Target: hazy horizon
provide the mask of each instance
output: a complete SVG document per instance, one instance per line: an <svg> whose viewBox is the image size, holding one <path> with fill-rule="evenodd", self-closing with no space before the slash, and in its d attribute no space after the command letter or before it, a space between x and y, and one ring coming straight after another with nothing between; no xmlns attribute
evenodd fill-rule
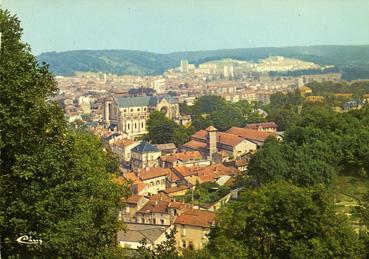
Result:
<svg viewBox="0 0 369 259"><path fill-rule="evenodd" d="M290 0L276 1L271 0L257 1L242 1L238 0L220 1L193 1L162 0L122 1L107 0L103 2L96 0L56 0L52 1L42 0L3 0L3 8L8 9L20 19L24 32L23 40L30 44L34 54L53 51L90 50L139 50L165 54L176 52L244 48L332 45L369 45L369 35L366 30L369 26L369 17L367 13L369 2L361 0L348 2L343 0L311 1L302 0L298 2Z"/></svg>

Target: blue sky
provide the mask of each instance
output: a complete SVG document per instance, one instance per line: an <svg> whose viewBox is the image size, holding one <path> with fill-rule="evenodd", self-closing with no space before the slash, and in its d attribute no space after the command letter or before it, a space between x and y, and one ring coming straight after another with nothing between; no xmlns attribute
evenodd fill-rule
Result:
<svg viewBox="0 0 369 259"><path fill-rule="evenodd" d="M57 51L85 49L127 49L151 51L161 53L179 51L202 50L229 48L310 45L324 45L329 44L346 45L369 44L369 0L363 0L217 0L55 0L3 0L2 6L16 14L22 22L24 33L23 39L30 44L34 54L49 51Z"/></svg>

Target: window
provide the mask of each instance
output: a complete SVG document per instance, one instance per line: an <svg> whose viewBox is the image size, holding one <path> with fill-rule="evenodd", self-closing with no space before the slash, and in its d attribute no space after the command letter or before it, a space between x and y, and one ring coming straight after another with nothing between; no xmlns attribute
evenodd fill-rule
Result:
<svg viewBox="0 0 369 259"><path fill-rule="evenodd" d="M125 109L124 109L123 113L124 111L124 113L128 111Z"/></svg>
<svg viewBox="0 0 369 259"><path fill-rule="evenodd" d="M161 226L162 225L164 225L164 219L160 219Z"/></svg>
<svg viewBox="0 0 369 259"><path fill-rule="evenodd" d="M135 123L134 126L135 129L137 129L137 123Z"/></svg>
<svg viewBox="0 0 369 259"><path fill-rule="evenodd" d="M143 218L141 218L141 223L145 224L145 219Z"/></svg>
<svg viewBox="0 0 369 259"><path fill-rule="evenodd" d="M130 112L133 112L133 109L130 109Z"/></svg>
<svg viewBox="0 0 369 259"><path fill-rule="evenodd" d="M158 179L156 182L156 185L160 185L160 181Z"/></svg>
<svg viewBox="0 0 369 259"><path fill-rule="evenodd" d="M182 247L185 248L186 248L186 241L184 240L182 240Z"/></svg>
<svg viewBox="0 0 369 259"><path fill-rule="evenodd" d="M137 108L137 111L140 112L140 108Z"/></svg>
<svg viewBox="0 0 369 259"><path fill-rule="evenodd" d="M161 182L164 186L165 183L165 179L162 179Z"/></svg>
<svg viewBox="0 0 369 259"><path fill-rule="evenodd" d="M150 185L151 187L154 186L154 182L150 182Z"/></svg>
<svg viewBox="0 0 369 259"><path fill-rule="evenodd" d="M141 128L144 128L144 124L145 123L141 122Z"/></svg>
<svg viewBox="0 0 369 259"><path fill-rule="evenodd" d="M130 124L127 124L127 129L130 130Z"/></svg>
<svg viewBox="0 0 369 259"><path fill-rule="evenodd" d="M146 109L148 108L143 108L144 111L148 110Z"/></svg>
<svg viewBox="0 0 369 259"><path fill-rule="evenodd" d="M153 224L156 224L156 219L154 217L153 222Z"/></svg>

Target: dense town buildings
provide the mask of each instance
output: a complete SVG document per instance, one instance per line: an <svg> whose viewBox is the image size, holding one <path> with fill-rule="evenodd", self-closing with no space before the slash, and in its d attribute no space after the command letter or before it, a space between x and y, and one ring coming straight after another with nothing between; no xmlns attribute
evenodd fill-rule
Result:
<svg viewBox="0 0 369 259"><path fill-rule="evenodd" d="M297 76L270 76L267 72L279 72L320 69L317 64L279 57L271 57L256 63L227 59L209 62L196 66L183 59L178 68L170 69L160 76L120 76L103 73L79 73L72 77L57 77L60 90L55 99L64 109L67 119L72 123L89 127L119 158L121 174L119 180L129 184L131 193L126 202L126 207L120 212L119 219L127 225L126 232L118 231L118 242L122 245L136 250L144 236L147 240L149 246L153 246L165 240L165 234L175 227L177 231L175 235L177 249L202 249L208 240L207 236L215 221L215 211L234 198L239 191L234 184L239 173L247 171L249 156L262 146L265 140L271 136L281 141L275 122L248 124L243 128L233 127L223 133L212 126L194 133L188 142L177 147L172 143L164 143L155 145L139 139L147 132L147 121L151 112L160 111L168 118L182 125L191 125L191 117L180 114L179 103L185 102L192 106L197 98L204 95L218 95L231 102L246 100L251 103L256 102L268 103L272 94L278 92L287 92L300 89L301 94L309 94L310 89L303 86L306 82L325 80L340 81L340 74L325 74ZM229 188L229 192L216 200L203 204L195 204L193 194L200 185L208 183Z"/></svg>

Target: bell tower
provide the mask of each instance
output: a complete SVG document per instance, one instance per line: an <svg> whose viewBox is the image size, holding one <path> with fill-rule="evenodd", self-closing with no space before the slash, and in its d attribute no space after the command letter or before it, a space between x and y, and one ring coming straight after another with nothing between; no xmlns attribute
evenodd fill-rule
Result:
<svg viewBox="0 0 369 259"><path fill-rule="evenodd" d="M215 153L217 153L217 129L214 127L212 126L210 126L206 129L205 129L207 132L207 146L208 156L210 160L212 160Z"/></svg>

